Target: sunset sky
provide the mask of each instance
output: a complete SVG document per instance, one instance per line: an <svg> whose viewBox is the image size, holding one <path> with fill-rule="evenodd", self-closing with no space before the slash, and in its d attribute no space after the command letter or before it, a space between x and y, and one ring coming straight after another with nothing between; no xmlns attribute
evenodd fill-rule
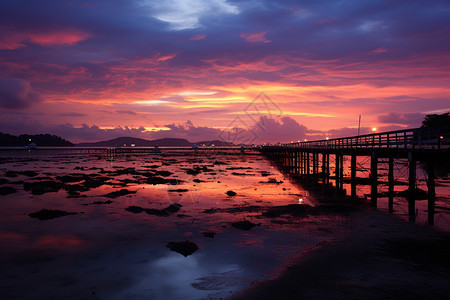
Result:
<svg viewBox="0 0 450 300"><path fill-rule="evenodd" d="M380 131L419 127L425 114L450 112L450 4L449 0L437 1L391 0L367 1L313 0L299 1L171 0L87 1L43 0L39 1L1 0L0 5L0 131L11 134L34 133L52 133L74 142L105 140L121 136L131 136L152 139L167 137L185 138L193 142L214 139L234 141L270 142L356 135L360 113L362 133L373 127ZM235 135L228 133L233 128L239 128Z"/></svg>

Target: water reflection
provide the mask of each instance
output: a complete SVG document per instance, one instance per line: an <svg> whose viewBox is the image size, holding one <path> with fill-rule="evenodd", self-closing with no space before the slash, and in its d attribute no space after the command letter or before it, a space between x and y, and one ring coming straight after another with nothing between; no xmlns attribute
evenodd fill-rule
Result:
<svg viewBox="0 0 450 300"><path fill-rule="evenodd" d="M31 160L16 158L5 158L0 165L0 186L16 187L17 192L0 197L0 238L2 244L0 261L4 267L0 273L3 283L0 296L30 298L37 294L45 295L49 298L104 298L113 299L136 298L181 299L218 298L227 296L254 281L268 278L278 273L290 256L321 241L332 238L346 222L330 214L297 216L289 212L281 216L265 217L261 214L270 207L290 204L312 206L316 201L302 188L291 184L288 179L258 155L215 155L153 154L111 156L106 160L96 155L66 155L36 157ZM197 244L200 249L187 258L166 248L168 242L188 240ZM40 194L23 189L24 183L51 181L61 184L58 190ZM44 208L73 212L77 214L43 221L27 216ZM175 203L182 204L180 210L163 215L147 214L146 210L163 210ZM256 226L248 231L232 228L231 223L244 220L252 221ZM143 209L139 214L125 210L132 205ZM203 235L204 231L214 232L213 238ZM316 230L326 224L329 231ZM114 193L123 190L129 191L123 195ZM23 171L35 171L36 175ZM232 190L236 195L226 193Z"/></svg>

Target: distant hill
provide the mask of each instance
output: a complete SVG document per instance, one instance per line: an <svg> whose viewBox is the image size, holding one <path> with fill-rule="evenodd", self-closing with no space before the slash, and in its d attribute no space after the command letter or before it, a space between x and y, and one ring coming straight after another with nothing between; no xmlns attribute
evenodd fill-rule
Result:
<svg viewBox="0 0 450 300"><path fill-rule="evenodd" d="M58 136L48 134L26 135L21 135L17 136L4 133L0 133L0 146L7 147L18 147L25 146L31 143L35 143L38 147L41 146L72 146L74 144Z"/></svg>
<svg viewBox="0 0 450 300"><path fill-rule="evenodd" d="M203 145L208 146L213 146L211 145L218 146L231 146L235 145L231 142L226 142L219 140L213 140L211 141L203 141L197 142L194 144L201 146Z"/></svg>
<svg viewBox="0 0 450 300"><path fill-rule="evenodd" d="M76 146L87 147L115 147L130 146L133 144L137 147L152 147L157 145L160 146L192 146L192 143L185 139L171 138L166 138L154 140L148 140L139 138L127 137L116 138L111 140L89 143L84 143L76 144Z"/></svg>
<svg viewBox="0 0 450 300"><path fill-rule="evenodd" d="M129 146L133 145L137 147L153 147L157 145L162 147L166 146L190 147L195 144L200 146L203 145L209 146L213 145L218 146L233 145L233 144L217 140L211 141L204 141L193 143L185 139L175 138L166 138L154 140L148 140L139 138L127 137L121 137L110 140L90 143L82 143L76 144L76 146L85 147L118 147Z"/></svg>

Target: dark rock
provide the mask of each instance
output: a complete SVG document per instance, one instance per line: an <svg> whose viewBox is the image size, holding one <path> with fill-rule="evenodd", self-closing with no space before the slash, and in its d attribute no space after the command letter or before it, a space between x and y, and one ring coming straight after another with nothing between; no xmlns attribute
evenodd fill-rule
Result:
<svg viewBox="0 0 450 300"><path fill-rule="evenodd" d="M168 216L173 213L178 212L182 206L183 205L179 204L175 203L176 204L171 204L171 205L161 210L157 209L149 208L151 209L145 209L145 211L147 214L159 216Z"/></svg>
<svg viewBox="0 0 450 300"><path fill-rule="evenodd" d="M0 178L0 185L10 182L8 180L4 178Z"/></svg>
<svg viewBox="0 0 450 300"><path fill-rule="evenodd" d="M145 209L145 211L147 214L159 216L163 216L165 217L170 215L171 214L167 211L163 209L164 210L155 209L151 208L149 209Z"/></svg>
<svg viewBox="0 0 450 300"><path fill-rule="evenodd" d="M108 201L96 201L91 204L97 205L102 204L110 204L114 202L110 200L106 200Z"/></svg>
<svg viewBox="0 0 450 300"><path fill-rule="evenodd" d="M240 221L232 223L232 227L239 229L248 231L249 230L256 226L257 224L251 222L246 220L242 221Z"/></svg>
<svg viewBox="0 0 450 300"><path fill-rule="evenodd" d="M78 182L82 181L86 179L86 175L84 174L80 174L76 173L78 174L72 174L61 176L57 176L56 179L60 181L65 183L70 182Z"/></svg>
<svg viewBox="0 0 450 300"><path fill-rule="evenodd" d="M125 209L125 210L133 213L140 213L144 211L144 208L137 206L130 206Z"/></svg>
<svg viewBox="0 0 450 300"><path fill-rule="evenodd" d="M278 181L274 178L269 178L268 181L261 181L258 183L266 183L281 184L284 182L280 180L281 181Z"/></svg>
<svg viewBox="0 0 450 300"><path fill-rule="evenodd" d="M165 210L171 213L174 213L179 211L182 206L181 204L175 203L176 204L171 204L171 205L164 209Z"/></svg>
<svg viewBox="0 0 450 300"><path fill-rule="evenodd" d="M229 196L235 196L238 194L236 192L229 190L231 191L227 191L226 194Z"/></svg>
<svg viewBox="0 0 450 300"><path fill-rule="evenodd" d="M198 179L194 179L193 182L199 183L204 182L205 182L205 181Z"/></svg>
<svg viewBox="0 0 450 300"><path fill-rule="evenodd" d="M181 183L183 181L179 180L170 178L171 179L167 179L157 176L153 176L155 177L149 177L146 182L146 183L155 185L160 184L165 184L176 185Z"/></svg>
<svg viewBox="0 0 450 300"><path fill-rule="evenodd" d="M24 189L28 191L31 190L32 195L40 195L51 192L58 192L63 186L63 184L59 182L51 181L38 181L40 182L35 182L31 183L27 182L24 183Z"/></svg>
<svg viewBox="0 0 450 300"><path fill-rule="evenodd" d="M0 187L0 195L3 196L14 193L17 191L15 188L9 187Z"/></svg>
<svg viewBox="0 0 450 300"><path fill-rule="evenodd" d="M197 245L194 243L188 240L181 242L170 242L165 246L167 247L171 250L181 254L186 257L192 254L199 249Z"/></svg>
<svg viewBox="0 0 450 300"><path fill-rule="evenodd" d="M396 193L400 196L405 197L409 197L410 194L412 194L412 197L416 200L426 200L428 197L428 195L426 191L418 188L416 188L412 190L409 189Z"/></svg>
<svg viewBox="0 0 450 300"><path fill-rule="evenodd" d="M126 189L121 189L121 190L108 193L102 196L110 198L115 198L126 195L132 194L136 194L136 191L130 191Z"/></svg>
<svg viewBox="0 0 450 300"><path fill-rule="evenodd" d="M214 238L214 237L216 234L216 232L212 231L203 231L202 233L204 237L213 238Z"/></svg>
<svg viewBox="0 0 450 300"><path fill-rule="evenodd" d="M37 212L31 213L28 215L33 218L36 218L40 220L47 220L64 216L77 214L74 212L70 212L59 210L53 210L43 209Z"/></svg>
<svg viewBox="0 0 450 300"><path fill-rule="evenodd" d="M245 176L250 174L236 172L232 172L231 175L240 176Z"/></svg>
<svg viewBox="0 0 450 300"><path fill-rule="evenodd" d="M13 178L18 176L19 175L23 175L29 177L34 177L38 175L38 173L34 171L7 171L5 174L6 178L7 177Z"/></svg>
<svg viewBox="0 0 450 300"><path fill-rule="evenodd" d="M172 190L168 190L168 192L176 192L181 193L190 191L187 189L170 189Z"/></svg>
<svg viewBox="0 0 450 300"><path fill-rule="evenodd" d="M157 171L156 170L155 175L163 176L161 177L167 177L173 174L172 172L168 171Z"/></svg>

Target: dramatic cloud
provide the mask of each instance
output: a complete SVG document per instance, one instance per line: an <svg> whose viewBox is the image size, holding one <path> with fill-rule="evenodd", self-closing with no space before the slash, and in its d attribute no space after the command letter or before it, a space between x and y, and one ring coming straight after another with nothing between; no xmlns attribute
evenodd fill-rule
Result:
<svg viewBox="0 0 450 300"><path fill-rule="evenodd" d="M0 83L0 117L13 121L19 108L26 108L28 124L38 123L49 129L66 122L73 125L64 127L69 134L80 132L78 139L100 136L127 133L126 128L146 128L128 132L141 136L156 135L186 136L207 139L224 132L234 136L226 129L234 122L240 130L233 133L235 138L242 132L248 133L247 139L262 142L277 139L276 130L298 130L292 137L283 132L277 137L285 141L353 133L358 125L358 116L362 115L362 129L373 127L386 129L416 127L421 116L433 112L449 112L450 50L450 3L446 0L414 1L343 1L321 0L312 1L226 0L172 0L166 1L146 0L81 2L52 0L33 1L2 0L0 4L0 73L3 78ZM262 121L257 118L249 121L245 109L261 92L265 92L283 112L284 120L268 115L266 133L261 129ZM3 126L16 132L24 129L20 122L12 122ZM41 100L37 92L46 100L39 105L30 105ZM291 121L308 128L307 133ZM119 128L115 131L103 131L109 128ZM152 132L153 128L166 130ZM252 110L259 116L258 108ZM194 124L186 124L190 118Z"/></svg>
<svg viewBox="0 0 450 300"><path fill-rule="evenodd" d="M378 116L378 120L380 123L397 124L419 127L425 116L424 114L420 113L396 113L392 112L390 113Z"/></svg>
<svg viewBox="0 0 450 300"><path fill-rule="evenodd" d="M169 23L171 29L176 30L193 29L201 26L200 18L207 16L209 17L223 14L236 14L240 11L236 6L229 3L225 0L174 0L162 1L142 0L143 5L150 6L152 16L162 21Z"/></svg>
<svg viewBox="0 0 450 300"><path fill-rule="evenodd" d="M262 32L260 33L244 33L239 36L248 42L255 43L268 43L272 42L265 37L266 33L267 32Z"/></svg>
<svg viewBox="0 0 450 300"><path fill-rule="evenodd" d="M39 102L42 100L39 94L35 92L33 92L29 82L21 79L0 79L0 107L11 109L23 109L28 107L35 103Z"/></svg>
<svg viewBox="0 0 450 300"><path fill-rule="evenodd" d="M87 39L91 37L90 34L74 30L61 31L43 32L38 33L22 32L9 32L5 30L1 32L3 37L0 41L0 49L12 50L21 48L26 46L27 43L32 43L44 46L65 45L73 45L79 42Z"/></svg>

